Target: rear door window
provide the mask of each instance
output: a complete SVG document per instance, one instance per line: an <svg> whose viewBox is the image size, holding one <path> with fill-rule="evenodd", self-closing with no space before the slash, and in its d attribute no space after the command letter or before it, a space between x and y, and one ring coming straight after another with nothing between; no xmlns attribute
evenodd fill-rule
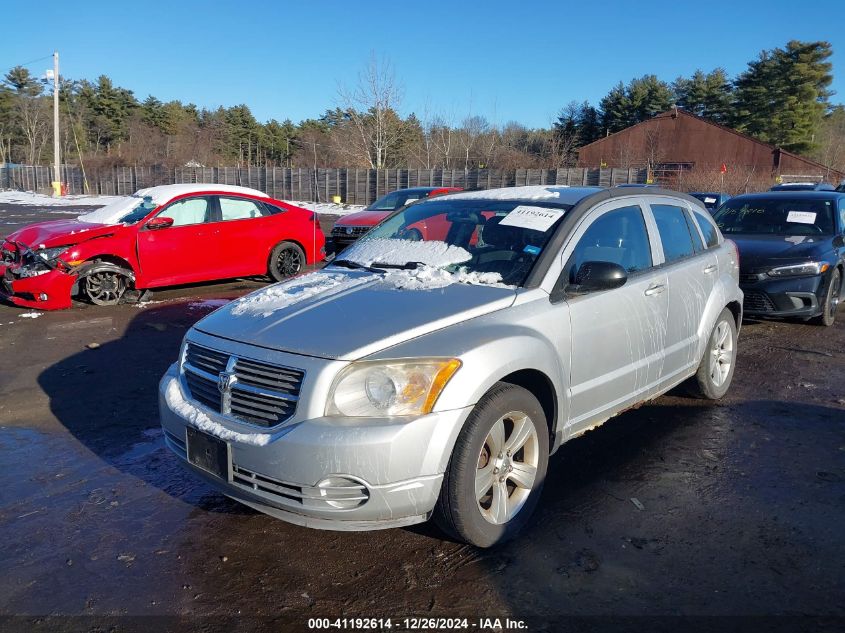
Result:
<svg viewBox="0 0 845 633"><path fill-rule="evenodd" d="M267 209L261 204L255 201L245 198L225 197L219 197L219 203L221 216L221 220L225 221L247 219L261 217L268 214Z"/></svg>
<svg viewBox="0 0 845 633"><path fill-rule="evenodd" d="M651 209L656 223L663 247L666 264L694 255L695 249L693 240L684 209L678 206L662 204L652 204Z"/></svg>

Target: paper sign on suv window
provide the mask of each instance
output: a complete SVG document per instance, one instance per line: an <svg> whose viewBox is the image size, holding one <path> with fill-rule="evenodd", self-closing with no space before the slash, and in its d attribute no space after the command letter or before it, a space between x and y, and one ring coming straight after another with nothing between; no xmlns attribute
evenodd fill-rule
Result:
<svg viewBox="0 0 845 633"><path fill-rule="evenodd" d="M545 232L563 215L564 211L560 209L523 205L514 208L500 223L501 226L511 226L535 230Z"/></svg>

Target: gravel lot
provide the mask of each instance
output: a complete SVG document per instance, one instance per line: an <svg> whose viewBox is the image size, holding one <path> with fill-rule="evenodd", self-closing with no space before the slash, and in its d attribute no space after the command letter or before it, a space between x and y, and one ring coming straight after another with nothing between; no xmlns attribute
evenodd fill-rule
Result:
<svg viewBox="0 0 845 633"><path fill-rule="evenodd" d="M621 416L563 447L551 461L545 492L534 521L521 540L489 552L448 541L430 525L368 533L339 533L310 530L281 522L231 502L182 469L163 444L157 418L156 386L189 326L220 303L263 285L257 279L157 291L146 306L84 307L22 319L23 310L0 304L0 535L0 617L0 630L241 629L306 630L308 617L392 617L395 629L406 615L526 618L532 630L561 630L563 616L578 616L579 630L637 624L654 631L667 622L677 631L678 620L640 616L750 616L745 622L787 630L839 628L845 623L845 310L836 326L827 329L801 323L746 322L740 335L738 365L728 398L715 404L672 394ZM35 221L35 209L0 207L0 219L7 223ZM707 628L721 631L737 620L706 620ZM131 616L183 616L182 620L127 619Z"/></svg>

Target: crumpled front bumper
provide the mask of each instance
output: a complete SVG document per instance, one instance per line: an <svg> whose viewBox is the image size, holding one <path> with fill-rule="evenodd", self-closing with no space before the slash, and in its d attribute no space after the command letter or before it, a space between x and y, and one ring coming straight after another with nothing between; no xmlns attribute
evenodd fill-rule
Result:
<svg viewBox="0 0 845 633"><path fill-rule="evenodd" d="M57 310L70 308L72 304L71 295L72 289L77 277L58 270L51 270L33 277L19 277L15 265L0 264L0 297L17 306L42 310Z"/></svg>
<svg viewBox="0 0 845 633"><path fill-rule="evenodd" d="M229 442L231 461L227 480L211 474L188 463L186 441L188 420L170 406L165 393L173 380L177 381L183 397L186 390L174 364L161 380L159 391L160 416L167 446L189 467L230 497L268 514L292 523L314 528L337 530L366 530L396 527L423 522L430 517L438 498L443 477L457 435L472 407L426 415L412 421L316 418L293 424L271 432L269 442L262 446L234 441ZM333 507L331 491L321 492L320 483L328 479L346 480L360 485L366 500L355 507ZM199 405L194 406L216 422L227 424L219 415Z"/></svg>

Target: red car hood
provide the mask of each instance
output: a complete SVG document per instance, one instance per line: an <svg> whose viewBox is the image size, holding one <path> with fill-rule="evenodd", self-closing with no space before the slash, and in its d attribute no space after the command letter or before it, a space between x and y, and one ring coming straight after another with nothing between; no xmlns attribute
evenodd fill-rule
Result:
<svg viewBox="0 0 845 633"><path fill-rule="evenodd" d="M43 244L45 248L76 244L97 237L109 234L122 229L122 226L95 224L80 221L75 220L60 220L40 222L22 228L6 236L7 240L19 242L33 248L38 248Z"/></svg>
<svg viewBox="0 0 845 633"><path fill-rule="evenodd" d="M393 211L369 211L365 210L344 216L335 224L338 226L374 226L388 216Z"/></svg>

